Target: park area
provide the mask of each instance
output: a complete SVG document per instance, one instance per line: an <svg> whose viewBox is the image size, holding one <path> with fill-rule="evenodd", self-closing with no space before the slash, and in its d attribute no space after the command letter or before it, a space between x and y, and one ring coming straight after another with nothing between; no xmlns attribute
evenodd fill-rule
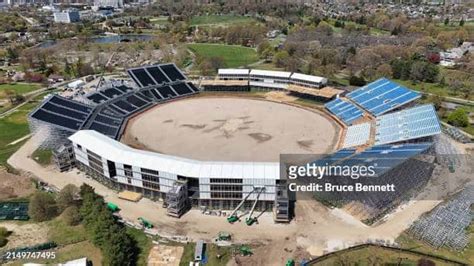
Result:
<svg viewBox="0 0 474 266"><path fill-rule="evenodd" d="M191 19L190 24L192 26L219 26L234 25L238 24L254 22L256 21L254 18L246 16L224 15L208 15L206 16L195 16Z"/></svg>
<svg viewBox="0 0 474 266"><path fill-rule="evenodd" d="M258 61L258 56L256 50L252 48L235 45L213 44L196 43L194 44L188 44L187 46L197 57L202 59L221 58L224 64L224 67L233 68L245 66L254 63Z"/></svg>

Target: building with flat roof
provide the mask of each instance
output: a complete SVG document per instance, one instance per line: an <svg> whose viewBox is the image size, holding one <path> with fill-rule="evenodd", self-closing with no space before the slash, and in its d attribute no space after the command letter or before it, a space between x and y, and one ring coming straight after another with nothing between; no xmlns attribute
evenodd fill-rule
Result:
<svg viewBox="0 0 474 266"><path fill-rule="evenodd" d="M53 14L54 18L54 22L59 23L70 23L79 22L80 20L80 15L78 11L76 10L66 10L64 11L58 12L54 12Z"/></svg>

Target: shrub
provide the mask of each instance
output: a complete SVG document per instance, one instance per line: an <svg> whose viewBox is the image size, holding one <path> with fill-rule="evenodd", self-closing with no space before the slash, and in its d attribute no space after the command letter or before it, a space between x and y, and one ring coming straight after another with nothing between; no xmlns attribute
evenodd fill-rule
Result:
<svg viewBox="0 0 474 266"><path fill-rule="evenodd" d="M55 199L54 199L53 195L45 192L38 192L32 195L29 205L28 215L35 221L40 222L44 221L49 220L57 216L58 212Z"/></svg>
<svg viewBox="0 0 474 266"><path fill-rule="evenodd" d="M459 108L449 114L447 118L448 123L454 126L461 127L465 127L469 125L469 121L467 113L463 108Z"/></svg>
<svg viewBox="0 0 474 266"><path fill-rule="evenodd" d="M81 221L81 218L78 207L76 206L69 206L71 207L67 207L63 212L61 216L63 220L67 225L74 226L78 225Z"/></svg>

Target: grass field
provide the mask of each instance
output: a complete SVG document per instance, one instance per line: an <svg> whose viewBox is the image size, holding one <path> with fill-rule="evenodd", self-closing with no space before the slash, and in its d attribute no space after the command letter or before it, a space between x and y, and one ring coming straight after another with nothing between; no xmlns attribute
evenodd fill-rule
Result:
<svg viewBox="0 0 474 266"><path fill-rule="evenodd" d="M39 148L33 152L32 157L35 161L41 165L46 166L50 164L51 163L52 155L52 151L49 149L43 149Z"/></svg>
<svg viewBox="0 0 474 266"><path fill-rule="evenodd" d="M207 259L206 265L211 266L215 266L226 265L231 258L232 252L232 247L221 247L211 244L206 244L204 253ZM181 257L180 266L188 266L190 261L194 261L194 257L195 243L189 243L184 246L183 256Z"/></svg>
<svg viewBox="0 0 474 266"><path fill-rule="evenodd" d="M328 266L339 265L358 265L362 266L377 265L423 265L418 263L420 259L427 259L433 262L433 265L441 266L448 265L459 265L445 262L442 260L431 257L415 254L408 252L384 249L376 246L369 246L354 250L345 250L334 253L323 260L314 265ZM422 264L425 265L432 265L430 264Z"/></svg>
<svg viewBox="0 0 474 266"><path fill-rule="evenodd" d="M13 83L9 84L1 84L0 87L0 98L5 98L5 91L8 90L12 90L16 92L18 94L22 94L27 93L32 91L37 90L41 88L41 85L37 84L17 83Z"/></svg>
<svg viewBox="0 0 474 266"><path fill-rule="evenodd" d="M450 250L444 248L436 249L420 241L415 239L408 235L409 234L404 233L399 236L396 241L401 244L402 248L408 249L421 252L428 254L431 254L443 257L448 259L455 260L469 264L474 262L474 240L472 237L472 230L474 229L474 225L472 223L470 227L471 232L471 236L470 243L469 247L463 252L457 252Z"/></svg>
<svg viewBox="0 0 474 266"><path fill-rule="evenodd" d="M27 120L27 117L30 111L35 107L36 107L46 93L40 95L31 101L21 107L17 110L11 114L5 117L0 119L0 166L7 167L7 160L17 149L23 145L26 140L20 142L13 145L7 145L10 143L28 134L29 134L29 128Z"/></svg>
<svg viewBox="0 0 474 266"><path fill-rule="evenodd" d="M62 221L61 217L59 217L47 223L50 229L49 228L48 235L48 239L56 243L60 246L74 244L88 240L87 239L87 235L85 230L83 226L81 225L74 226L70 226L66 224Z"/></svg>
<svg viewBox="0 0 474 266"><path fill-rule="evenodd" d="M147 262L150 251L152 247L153 246L152 241L149 237L147 237L143 231L133 228L127 228L127 234L132 237L132 239L136 242L139 252L136 265L147 265Z"/></svg>
<svg viewBox="0 0 474 266"><path fill-rule="evenodd" d="M253 22L257 21L253 18L244 16L224 15L209 15L207 16L194 16L190 21L190 25L193 26L214 26L212 25L219 26L232 25L246 23Z"/></svg>
<svg viewBox="0 0 474 266"><path fill-rule="evenodd" d="M209 44L198 43L194 44L188 44L188 48L193 52L199 57L209 58L214 57L221 57L224 61L225 67L232 68L243 66L253 63L258 61L258 57L255 50L251 48L241 46L218 44Z"/></svg>
<svg viewBox="0 0 474 266"><path fill-rule="evenodd" d="M27 262L42 263L52 264L63 263L67 261L78 259L86 257L92 262L92 265L101 265L102 257L100 250L88 241L85 241L65 246L59 248L54 250L56 257L55 259L46 259L23 261L16 261L10 265L14 266L18 266L22 265Z"/></svg>

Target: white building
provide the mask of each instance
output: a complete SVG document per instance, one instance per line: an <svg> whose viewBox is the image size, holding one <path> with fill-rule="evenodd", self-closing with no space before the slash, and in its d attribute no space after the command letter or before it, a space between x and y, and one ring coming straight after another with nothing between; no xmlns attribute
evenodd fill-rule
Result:
<svg viewBox="0 0 474 266"><path fill-rule="evenodd" d="M266 207L271 206L275 200L280 177L280 167L278 162L239 162L201 161L135 149L92 130L80 130L68 138L73 144L75 157L80 168L96 178L114 184L116 188L140 192L147 196L164 198L177 180L186 180L195 195L193 199L199 206L208 204L217 207L234 207L248 194L257 187L266 189L259 197L260 207ZM248 200L254 200L257 194L252 194Z"/></svg>
<svg viewBox="0 0 474 266"><path fill-rule="evenodd" d="M297 85L305 87L318 88L320 88L326 85L328 81L327 78L322 77L303 74L297 73L293 73L291 76L291 84Z"/></svg>
<svg viewBox="0 0 474 266"><path fill-rule="evenodd" d="M248 69L219 69L218 72L218 78L221 80L249 80L249 76L250 70Z"/></svg>
<svg viewBox="0 0 474 266"><path fill-rule="evenodd" d="M249 75L250 80L249 85L251 86L264 88L271 89L278 89L283 90L287 88L290 81L291 72L276 71L260 70L251 70Z"/></svg>
<svg viewBox="0 0 474 266"><path fill-rule="evenodd" d="M123 0L94 0L94 6L97 7L107 7L118 8L122 8L123 6Z"/></svg>
<svg viewBox="0 0 474 266"><path fill-rule="evenodd" d="M80 20L80 16L78 11L74 10L64 10L66 11L56 12L53 13L54 17L54 21L57 23L68 23L79 22Z"/></svg>

